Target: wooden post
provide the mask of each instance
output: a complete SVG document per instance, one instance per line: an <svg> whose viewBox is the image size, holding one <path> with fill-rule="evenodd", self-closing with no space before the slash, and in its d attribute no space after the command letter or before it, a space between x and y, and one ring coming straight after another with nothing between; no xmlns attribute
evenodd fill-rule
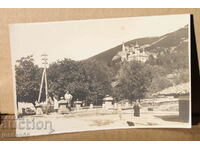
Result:
<svg viewBox="0 0 200 150"><path fill-rule="evenodd" d="M43 70L41 82L40 89L39 93L38 102L40 102L41 94L42 92L43 82L45 71L46 70Z"/></svg>
<svg viewBox="0 0 200 150"><path fill-rule="evenodd" d="M47 76L46 67L45 70L45 88L46 100L47 102L48 94L48 87L47 80Z"/></svg>
<svg viewBox="0 0 200 150"><path fill-rule="evenodd" d="M39 94L38 98L38 102L40 103L41 95L42 94L43 82L45 82L45 93L46 99L45 99L47 102L48 95L48 91L47 76L47 70L46 72L48 63L47 61L48 59L47 58L47 54L45 54L41 55L42 58L43 70L41 82Z"/></svg>

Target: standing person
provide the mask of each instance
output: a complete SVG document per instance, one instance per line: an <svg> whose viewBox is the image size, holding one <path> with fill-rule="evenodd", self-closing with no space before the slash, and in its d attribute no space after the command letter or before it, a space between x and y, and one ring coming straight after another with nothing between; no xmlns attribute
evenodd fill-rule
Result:
<svg viewBox="0 0 200 150"><path fill-rule="evenodd" d="M139 100L135 100L137 101L135 102L133 107L134 111L134 116L136 117L140 117L140 110L141 106L139 102Z"/></svg>
<svg viewBox="0 0 200 150"><path fill-rule="evenodd" d="M66 93L64 96L66 101L67 99L69 110L71 107L71 101L73 97L69 92L70 91L66 91Z"/></svg>
<svg viewBox="0 0 200 150"><path fill-rule="evenodd" d="M54 108L55 112L58 112L58 106L59 108L58 104L58 100L56 95L54 93L53 98L54 104Z"/></svg>
<svg viewBox="0 0 200 150"><path fill-rule="evenodd" d="M52 101L51 97L49 95L47 99L47 103L46 106L47 104L46 109L46 114L48 115L51 107Z"/></svg>

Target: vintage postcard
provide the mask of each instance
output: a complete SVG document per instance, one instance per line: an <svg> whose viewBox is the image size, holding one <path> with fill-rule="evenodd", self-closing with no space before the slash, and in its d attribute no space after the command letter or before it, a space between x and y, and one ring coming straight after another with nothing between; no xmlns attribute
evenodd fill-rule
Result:
<svg viewBox="0 0 200 150"><path fill-rule="evenodd" d="M9 25L13 73L14 96L16 119L16 136L26 136L95 130L127 128L191 128L191 93L190 58L190 14L174 15L120 18L88 20L38 23L22 23Z"/></svg>

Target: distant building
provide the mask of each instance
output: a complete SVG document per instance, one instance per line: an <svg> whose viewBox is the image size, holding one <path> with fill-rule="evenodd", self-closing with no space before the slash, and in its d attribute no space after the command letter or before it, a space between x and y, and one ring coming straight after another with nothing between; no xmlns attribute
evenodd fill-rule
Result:
<svg viewBox="0 0 200 150"><path fill-rule="evenodd" d="M122 62L126 61L130 61L134 60L144 62L146 62L149 56L144 50L144 47L140 47L139 44L136 43L135 45L131 44L130 46L125 46L124 42L122 45L122 51L121 51L115 56L114 56L112 60L116 60L120 58Z"/></svg>
<svg viewBox="0 0 200 150"><path fill-rule="evenodd" d="M137 44L133 47L130 47L128 54L128 58L127 61L131 61L134 60L144 62L146 62L148 58L148 54L146 53L145 52L143 48L139 48L141 47Z"/></svg>
<svg viewBox="0 0 200 150"><path fill-rule="evenodd" d="M127 46L126 48L123 42L122 47L121 60L122 62L128 59Z"/></svg>

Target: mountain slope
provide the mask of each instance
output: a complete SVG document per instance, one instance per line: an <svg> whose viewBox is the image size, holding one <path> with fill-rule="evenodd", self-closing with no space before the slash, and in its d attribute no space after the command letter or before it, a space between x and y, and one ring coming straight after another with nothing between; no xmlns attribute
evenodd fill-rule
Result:
<svg viewBox="0 0 200 150"><path fill-rule="evenodd" d="M112 59L116 54L122 50L122 45L123 44L119 45L113 48L109 49L104 52L101 53L89 58L88 60L94 60L104 62L108 64L111 64L112 63ZM144 45L153 43L154 42L160 38L156 37L148 37L146 38L135 39L127 42L126 41L125 45L129 45L137 43L140 45Z"/></svg>
<svg viewBox="0 0 200 150"><path fill-rule="evenodd" d="M152 43L152 45L147 48L146 49L146 50L150 50L154 49L158 47L168 48L170 47L174 47L178 45L179 43L185 39L188 39L188 25L186 25L186 26L174 32L164 35L159 38L160 39L159 42Z"/></svg>
<svg viewBox="0 0 200 150"><path fill-rule="evenodd" d="M186 27L181 28L178 30L164 35L159 37L148 37L131 40L124 43L126 46L130 46L132 44L136 44L136 43L141 46L145 46L144 50L149 52L158 53L164 49L178 46L181 42L188 39L188 25L184 26ZM103 62L109 65L112 65L112 59L116 54L117 56L118 52L122 51L122 44L107 50L88 59L86 60L94 60L98 61Z"/></svg>

